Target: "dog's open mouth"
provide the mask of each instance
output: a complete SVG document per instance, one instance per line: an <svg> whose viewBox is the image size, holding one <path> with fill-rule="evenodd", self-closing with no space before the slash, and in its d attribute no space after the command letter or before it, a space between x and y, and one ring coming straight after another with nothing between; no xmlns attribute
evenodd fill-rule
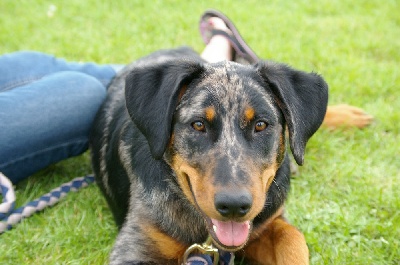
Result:
<svg viewBox="0 0 400 265"><path fill-rule="evenodd" d="M251 222L249 221L242 222L226 221L221 221L214 219L208 219L209 228L209 232L215 243L220 247L226 250L230 251L240 249L247 241L249 237L251 229Z"/></svg>
<svg viewBox="0 0 400 265"><path fill-rule="evenodd" d="M229 251L235 251L241 249L245 245L249 238L252 227L252 222L248 220L241 222L231 221L233 220L226 221L222 221L208 217L205 213L201 211L201 207L197 203L188 174L185 174L186 180L189 185L192 195L196 204L206 221L208 228L209 233L217 247Z"/></svg>

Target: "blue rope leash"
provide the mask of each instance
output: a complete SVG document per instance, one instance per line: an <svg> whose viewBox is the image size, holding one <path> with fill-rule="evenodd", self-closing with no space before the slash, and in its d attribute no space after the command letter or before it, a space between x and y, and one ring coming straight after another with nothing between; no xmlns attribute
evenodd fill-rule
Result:
<svg viewBox="0 0 400 265"><path fill-rule="evenodd" d="M188 259L185 265L212 265L215 263L210 255L202 254L192 254ZM226 252L218 251L220 252L218 265L233 265L234 263L234 254L230 252Z"/></svg>
<svg viewBox="0 0 400 265"><path fill-rule="evenodd" d="M73 179L72 181L63 184L59 187L54 189L50 192L33 201L28 203L17 209L15 209L15 202L16 198L12 183L5 175L0 172L0 192L3 196L3 200L0 204L0 235L8 230L9 230L23 219L31 216L47 207L53 206L55 204L61 199L66 196L69 191L76 191L94 182L94 176L90 175ZM214 265L213 258L209 255L203 254L191 254L188 259L185 265ZM234 261L234 254L229 252L223 252L219 251L219 265L232 265Z"/></svg>
<svg viewBox="0 0 400 265"><path fill-rule="evenodd" d="M0 234L12 228L16 224L20 222L23 218L27 218L35 213L43 210L44 208L52 206L58 202L61 198L65 197L68 192L72 191L76 191L94 182L94 176L90 175L73 179L72 181L63 184L59 187L54 189L50 192L33 201L26 204L18 209L14 209L15 205L15 193L11 182L4 174L0 173L0 192L3 196L3 201L0 205Z"/></svg>
<svg viewBox="0 0 400 265"><path fill-rule="evenodd" d="M15 199L16 199L14 190L13 189L11 181L0 172L0 193L3 194L3 201L0 205L0 220L3 220L7 216L9 212L13 210L15 206Z"/></svg>

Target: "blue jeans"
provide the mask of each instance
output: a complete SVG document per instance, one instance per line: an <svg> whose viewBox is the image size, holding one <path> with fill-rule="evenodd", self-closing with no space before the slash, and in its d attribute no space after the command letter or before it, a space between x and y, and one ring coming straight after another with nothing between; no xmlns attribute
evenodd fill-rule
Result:
<svg viewBox="0 0 400 265"><path fill-rule="evenodd" d="M106 95L106 86L115 75L116 71L109 65L98 65L91 63L73 63L38 52L17 52L4 55L0 57L0 172L4 173L12 182L16 183L48 165L82 153L88 148L88 137L91 125L98 110Z"/></svg>

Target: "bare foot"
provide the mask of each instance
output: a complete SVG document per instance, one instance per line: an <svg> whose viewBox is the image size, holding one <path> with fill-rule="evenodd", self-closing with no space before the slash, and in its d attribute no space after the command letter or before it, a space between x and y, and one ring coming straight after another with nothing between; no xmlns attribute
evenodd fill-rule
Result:
<svg viewBox="0 0 400 265"><path fill-rule="evenodd" d="M350 105L340 104L342 105L329 106L322 125L330 129L343 128L355 127L362 128L367 126L372 123L373 117L364 112L362 109Z"/></svg>
<svg viewBox="0 0 400 265"><path fill-rule="evenodd" d="M213 29L225 31L225 32L229 33L230 31L223 20L217 17L210 17L205 23L207 24L202 25L204 28L204 32L203 37L207 44L207 45L200 56L208 62L217 62L227 60L229 61L232 60L232 48L230 43L227 38L221 35L212 35L212 31Z"/></svg>

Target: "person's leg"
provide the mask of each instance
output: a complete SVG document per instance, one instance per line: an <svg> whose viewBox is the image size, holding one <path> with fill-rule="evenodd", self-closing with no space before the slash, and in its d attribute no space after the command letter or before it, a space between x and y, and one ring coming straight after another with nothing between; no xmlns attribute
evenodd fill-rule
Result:
<svg viewBox="0 0 400 265"><path fill-rule="evenodd" d="M39 170L51 164L83 152L88 149L88 136L91 125L97 111L106 96L106 87L95 78L86 74L75 72L62 71L48 76L23 86L0 92L0 171L10 178L13 183L17 182Z"/></svg>
<svg viewBox="0 0 400 265"><path fill-rule="evenodd" d="M232 60L232 48L231 44L228 39L224 36L220 35L215 35L210 38L208 43L201 54L201 57L208 62L212 63L226 60L228 61ZM217 17L212 17L207 20L209 30L214 29L224 31L228 33L230 32L224 21Z"/></svg>
<svg viewBox="0 0 400 265"><path fill-rule="evenodd" d="M110 65L100 65L92 63L82 63L70 62L44 53L29 51L22 51L6 54L0 56L0 92L12 89L20 86L25 85L51 74L62 71L75 71L90 75L96 78L106 87L116 74L115 68Z"/></svg>
<svg viewBox="0 0 400 265"><path fill-rule="evenodd" d="M230 19L221 12L214 10L207 10L201 15L199 26L200 33L203 40L207 46L205 48L202 54L203 59L209 62L216 62L226 60L234 61L241 64L253 64L258 62L259 58L244 40L236 27Z"/></svg>

